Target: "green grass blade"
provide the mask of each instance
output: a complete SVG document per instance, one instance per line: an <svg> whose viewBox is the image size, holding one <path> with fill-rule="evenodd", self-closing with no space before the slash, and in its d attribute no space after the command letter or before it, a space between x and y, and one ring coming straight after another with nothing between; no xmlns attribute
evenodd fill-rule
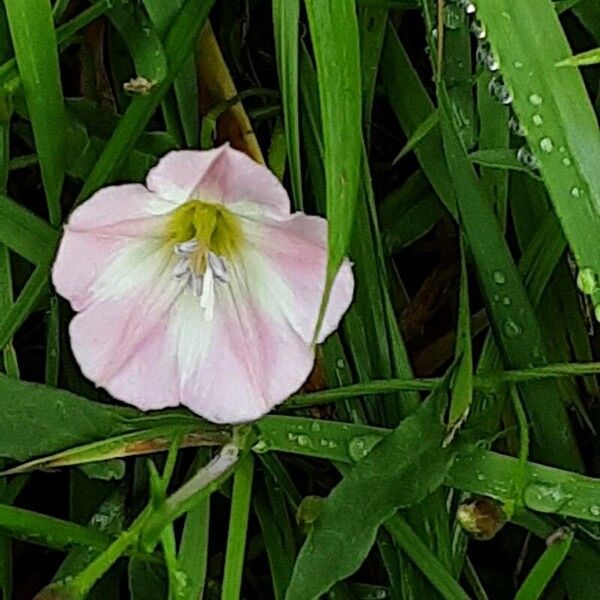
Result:
<svg viewBox="0 0 600 600"><path fill-rule="evenodd" d="M388 100L402 128L409 139L417 133L421 125L431 120L435 109L406 52L392 26L388 25L383 51L381 72L383 86ZM450 213L456 216L456 202L454 190L444 156L440 129L436 126L415 148L415 154L421 165L423 171L439 198Z"/></svg>
<svg viewBox="0 0 600 600"><path fill-rule="evenodd" d="M166 76L153 90L150 94L133 98L128 108L105 147L82 189L78 197L79 202L84 200L115 174L125 161L148 122L176 76L180 68L188 56L215 0L187 0L175 19L166 36L164 44L169 66L169 70Z"/></svg>
<svg viewBox="0 0 600 600"><path fill-rule="evenodd" d="M2 315L0 322L0 348L5 347L18 329L28 316L39 304L48 292L47 270L42 266L37 266L25 285L16 301L11 306L7 312Z"/></svg>
<svg viewBox="0 0 600 600"><path fill-rule="evenodd" d="M355 4L354 0L335 0L325 3L318 0L307 0L306 6L317 67L322 124L327 207L329 226L329 277L331 281L348 249L357 199L362 157L361 124L361 89L358 29Z"/></svg>
<svg viewBox="0 0 600 600"><path fill-rule="evenodd" d="M391 533L399 546L419 568L445 600L466 600L470 598L454 578L420 538L400 515L395 515L385 523L386 529Z"/></svg>
<svg viewBox="0 0 600 600"><path fill-rule="evenodd" d="M199 132L200 128L198 91L197 84L196 64L193 50L183 64L173 84L175 95L177 115L175 115L181 123L186 145L190 147L196 147L199 140ZM161 36L166 32L181 6L181 0L167 3L157 0L144 0L144 5L154 25L158 30ZM164 103L169 103L170 99L166 98ZM163 110L166 108L163 102Z"/></svg>
<svg viewBox="0 0 600 600"><path fill-rule="evenodd" d="M48 0L33 0L25 4L19 0L5 0L5 5L18 67L36 142L36 151L40 162L50 221L53 225L59 225L61 221L61 213L60 200L64 175L65 135L65 127L66 123L62 90L59 70L56 35L54 27L51 7Z"/></svg>
<svg viewBox="0 0 600 600"><path fill-rule="evenodd" d="M557 63L556 66L561 67L565 66L574 67L592 65L600 63L600 48L597 48L575 55Z"/></svg>
<svg viewBox="0 0 600 600"><path fill-rule="evenodd" d="M299 61L298 47L299 41L298 35L300 4L300 0L273 0L272 8L277 65L281 91L287 151L294 202L297 209L302 211L303 205L302 176L300 150L299 106L298 85Z"/></svg>
<svg viewBox="0 0 600 600"><path fill-rule="evenodd" d="M496 341L508 366L515 368L547 364L547 353L540 328L520 277L512 259L488 200L483 193L454 125L449 101L444 88L440 86L439 95L442 112L442 127L447 160L457 192L460 219L477 268L482 292ZM532 383L522 387L535 435L536 450L532 453L558 465L580 470L582 466L576 442L559 388L552 384ZM537 400L542 392L546 400L542 407ZM501 300L506 297L510 302Z"/></svg>
<svg viewBox="0 0 600 600"><path fill-rule="evenodd" d="M598 283L584 287L586 292L593 295L595 305L600 303L600 246L588 242L600 234L600 138L596 117L580 73L575 69L555 67L557 63L570 57L571 51L557 15L551 3L546 0L513 1L509 0L483 0L477 3L477 16L485 25L489 41L500 65L502 75L512 94L514 110L525 129L528 142L540 166L541 173L579 268Z"/></svg>
<svg viewBox="0 0 600 600"><path fill-rule="evenodd" d="M5 196L0 195L0 241L18 254L34 264L41 265L48 265L52 260L58 239L59 233L46 222L15 202Z"/></svg>
<svg viewBox="0 0 600 600"><path fill-rule="evenodd" d="M95 529L23 509L6 505L0 505L0 528L8 534L13 537L52 548L59 549L66 549L75 544L103 548L110 542L110 537Z"/></svg>
<svg viewBox="0 0 600 600"><path fill-rule="evenodd" d="M558 532L560 538L550 543L539 560L538 560L517 592L515 596L515 600L536 600L542 596L545 588L560 567L570 550L574 537L572 532Z"/></svg>

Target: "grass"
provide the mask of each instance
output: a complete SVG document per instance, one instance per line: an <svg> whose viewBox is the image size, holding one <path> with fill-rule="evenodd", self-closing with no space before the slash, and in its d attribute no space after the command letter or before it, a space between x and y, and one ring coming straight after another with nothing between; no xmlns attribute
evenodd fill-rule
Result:
<svg viewBox="0 0 600 600"><path fill-rule="evenodd" d="M600 583L600 502L597 316L600 312L600 136L598 132L598 8L595 0L478 0L474 5L456 0L262 0L254 2L208 0L97 2L4 0L0 7L0 462L0 590L3 600L37 598L209 599L272 598L279 600L408 598L596 598ZM354 301L339 330L317 350L317 366L306 386L260 422L241 427L215 426L179 408L147 414L117 404L83 377L70 351L67 332L72 313L50 286L49 275L65 216L98 189L115 182L143 181L147 171L169 149L217 146L227 141L269 164L284 183L296 208L329 218L329 281L345 255L351 258L357 286ZM472 497L484 498L505 512L508 520L493 539L482 541L456 524L457 507ZM139 76L148 82L148 93L124 93L123 84ZM500 511L476 515L479 525Z"/></svg>

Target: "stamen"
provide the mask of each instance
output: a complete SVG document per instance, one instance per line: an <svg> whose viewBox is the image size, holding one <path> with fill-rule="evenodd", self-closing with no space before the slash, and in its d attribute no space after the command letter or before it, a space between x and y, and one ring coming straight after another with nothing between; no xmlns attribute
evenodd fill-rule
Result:
<svg viewBox="0 0 600 600"><path fill-rule="evenodd" d="M184 277L189 275L190 267L190 260L186 257L181 257L178 261L173 271L173 276L177 279L181 279Z"/></svg>
<svg viewBox="0 0 600 600"><path fill-rule="evenodd" d="M197 239L193 238L174 245L174 252L179 258L173 270L173 277L178 280L184 280L194 296L200 300L200 305L204 310L205 319L209 321L213 320L215 300L215 282L228 283L229 275L225 260L217 254L206 249Z"/></svg>
<svg viewBox="0 0 600 600"><path fill-rule="evenodd" d="M214 278L212 269L208 266L204 278L202 294L200 298L200 306L205 309L205 317L206 321L212 321L215 301L214 284Z"/></svg>
<svg viewBox="0 0 600 600"><path fill-rule="evenodd" d="M193 274L191 283L192 293L198 298L200 298L203 292L204 282L204 275L197 275Z"/></svg>
<svg viewBox="0 0 600 600"><path fill-rule="evenodd" d="M186 241L179 243L175 245L175 254L179 256L188 256L194 252L198 249L198 241L194 238L193 238Z"/></svg>
<svg viewBox="0 0 600 600"><path fill-rule="evenodd" d="M216 279L226 284L229 280L229 274L225 262L222 257L217 255L212 252L209 252L208 257L208 261L209 265L213 272Z"/></svg>

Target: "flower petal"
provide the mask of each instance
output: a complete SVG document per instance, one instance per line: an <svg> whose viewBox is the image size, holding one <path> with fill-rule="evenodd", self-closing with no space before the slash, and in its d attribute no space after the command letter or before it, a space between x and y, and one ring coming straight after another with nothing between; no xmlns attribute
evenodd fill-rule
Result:
<svg viewBox="0 0 600 600"><path fill-rule="evenodd" d="M109 186L98 191L72 213L67 224L69 228L80 231L95 230L101 228L108 230L112 226L130 221L137 221L150 218L172 210L172 205L164 201L140 184L125 184L116 186Z"/></svg>
<svg viewBox="0 0 600 600"><path fill-rule="evenodd" d="M156 167L151 170L147 178L148 188L176 206L194 197L206 202L222 203L227 206L238 203L248 203L257 204L274 215L288 216L290 212L289 198L285 189L274 175L264 166L257 163L244 154L226 144L216 149L208 151L196 151L190 150L170 152L161 159Z"/></svg>
<svg viewBox="0 0 600 600"><path fill-rule="evenodd" d="M230 285L217 285L214 320L208 322L196 299L189 294L182 294L173 310L172 337L173 350L177 354L181 381L181 402L199 415L217 423L238 423L257 419L265 414L299 388L311 371L314 359L313 350L287 324L275 321L248 297L236 278L232 278Z"/></svg>
<svg viewBox="0 0 600 600"><path fill-rule="evenodd" d="M146 184L149 190L156 193L163 199L171 204L173 208L189 199L200 181L215 161L228 147L224 146L206 151L186 150L172 151L163 156L155 167L150 170L146 180Z"/></svg>
<svg viewBox="0 0 600 600"><path fill-rule="evenodd" d="M290 204L287 192L275 175L266 167L257 163L241 152L226 145L221 147L219 153L199 181L194 192L200 199L221 203L229 208L238 203L247 204L255 204L274 216L287 217L290 213Z"/></svg>
<svg viewBox="0 0 600 600"><path fill-rule="evenodd" d="M262 220L243 219L244 236L248 246L243 258L244 270L253 296L273 317L286 322L309 344L315 340L315 332L326 279L327 257L327 223L323 218L296 213L286 220L276 220L263 216ZM319 334L316 341L321 342L334 330L351 303L354 290L354 282L350 262L345 260L335 278Z"/></svg>
<svg viewBox="0 0 600 600"><path fill-rule="evenodd" d="M150 242L141 242L134 248L128 247L117 260L111 263L92 287L92 298L84 310L76 315L70 325L71 347L84 375L107 390L115 397L144 409L159 408L179 404L177 364L166 343L169 309L180 294L184 284L174 279L170 269L172 259Z"/></svg>
<svg viewBox="0 0 600 600"><path fill-rule="evenodd" d="M90 290L99 276L127 247L132 248L135 241L149 239L160 240L166 226L165 216L154 216L149 211L150 204L161 202L141 185L124 185L106 188L98 192L73 212L65 229L53 268L52 275L54 286L61 295L69 300L75 310L81 310L90 299Z"/></svg>

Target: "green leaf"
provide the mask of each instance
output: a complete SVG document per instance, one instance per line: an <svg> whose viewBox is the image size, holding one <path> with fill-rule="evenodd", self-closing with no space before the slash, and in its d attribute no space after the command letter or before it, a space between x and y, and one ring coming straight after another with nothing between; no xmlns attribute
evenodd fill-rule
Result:
<svg viewBox="0 0 600 600"><path fill-rule="evenodd" d="M374 543L378 527L399 508L416 504L441 485L454 457L455 451L453 447L442 448L445 432L443 416L447 401L446 385L441 385L417 411L403 421L398 428L388 435L370 451L365 446L362 454L366 454L333 490L327 499L320 515L299 554L285 600L306 600L316 598L327 591L333 584L357 570Z"/></svg>
<svg viewBox="0 0 600 600"><path fill-rule="evenodd" d="M306 0L306 6L317 68L322 125L326 187L327 215L329 223L329 277L331 282L348 248L352 228L361 171L362 151L361 128L361 87L358 27L354 0L332 0L326 3L319 0Z"/></svg>
<svg viewBox="0 0 600 600"><path fill-rule="evenodd" d="M19 0L5 0L5 5L18 67L36 142L36 149L40 163L51 224L58 225L61 221L60 199L64 175L65 127L66 121L58 61L57 42L49 0L32 0L25 4Z"/></svg>
<svg viewBox="0 0 600 600"><path fill-rule="evenodd" d="M125 433L128 429L126 421L117 409L110 410L106 407L83 399L69 392L42 385L22 382L0 375L0 401L3 417L0 423L0 456L20 461L24 461L39 455L52 453L58 448L66 448L111 436L118 432ZM27 423L27 427L23 427L23 423Z"/></svg>

